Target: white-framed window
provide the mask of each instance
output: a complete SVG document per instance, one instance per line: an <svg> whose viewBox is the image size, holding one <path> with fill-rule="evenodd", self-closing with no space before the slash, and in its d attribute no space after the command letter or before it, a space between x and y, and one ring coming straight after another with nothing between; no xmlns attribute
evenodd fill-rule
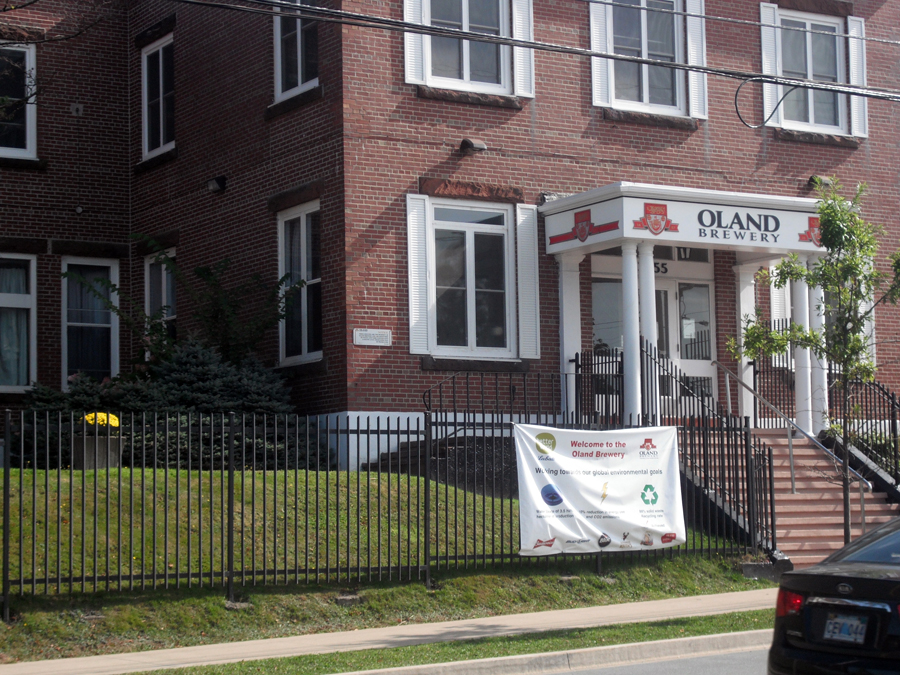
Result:
<svg viewBox="0 0 900 675"><path fill-rule="evenodd" d="M591 4L590 14L591 30L591 50L641 59L706 66L704 0L625 0L614 5ZM592 61L593 103L598 106L675 116L707 117L706 78L704 74L621 59L594 57ZM685 18L680 12L688 12Z"/></svg>
<svg viewBox="0 0 900 675"><path fill-rule="evenodd" d="M23 392L37 378L36 363L36 256L0 253L0 392L14 393Z"/></svg>
<svg viewBox="0 0 900 675"><path fill-rule="evenodd" d="M323 338L322 325L321 242L321 228L319 204L318 200L278 213L279 237L279 278L287 277L285 287L289 292L285 306L286 315L280 326L280 361L283 366L322 359ZM304 282L301 287L290 290L300 282Z"/></svg>
<svg viewBox="0 0 900 675"><path fill-rule="evenodd" d="M106 301L118 302L111 286L118 286L118 261L106 259L63 257L61 270L67 275L63 280L63 317L62 344L63 388L67 386L68 378L80 374L101 381L116 376L119 371L119 337L118 316L108 308Z"/></svg>
<svg viewBox="0 0 900 675"><path fill-rule="evenodd" d="M274 17L275 69L275 102L280 101L302 92L318 86L318 23L307 19L294 18L287 15Z"/></svg>
<svg viewBox="0 0 900 675"><path fill-rule="evenodd" d="M145 258L145 311L147 315L152 317L158 315L163 322L170 337L174 340L177 336L176 326L177 314L177 305L175 276L172 269L156 255L150 255ZM176 259L176 249L165 250L165 255L173 264Z"/></svg>
<svg viewBox="0 0 900 675"><path fill-rule="evenodd" d="M510 94L526 97L534 97L534 70L532 49L516 48L471 40L406 33L405 38L406 82L438 88L493 94ZM404 0L404 19L408 22L525 40L533 40L532 0Z"/></svg>
<svg viewBox="0 0 900 675"><path fill-rule="evenodd" d="M460 200L435 199L424 195L407 195L410 302L410 352L448 358L509 359L539 358L539 330L537 244L537 216L535 207Z"/></svg>
<svg viewBox="0 0 900 675"><path fill-rule="evenodd" d="M175 143L174 51L173 34L170 34L142 49L142 109L143 131L143 157L147 159L173 148Z"/></svg>
<svg viewBox="0 0 900 675"><path fill-rule="evenodd" d="M0 43L0 123L0 157L31 159L36 158L37 135L36 130L37 107L34 100L34 91L36 74L35 61L35 46Z"/></svg>
<svg viewBox="0 0 900 675"><path fill-rule="evenodd" d="M864 86L866 81L865 66L865 42L859 39L865 37L864 20L855 16L844 18L789 11L770 3L761 3L762 37L762 73L825 83L847 83ZM866 99L822 90L802 88L791 90L788 86L768 84L763 87L764 114L768 125L788 129L842 135L867 136Z"/></svg>

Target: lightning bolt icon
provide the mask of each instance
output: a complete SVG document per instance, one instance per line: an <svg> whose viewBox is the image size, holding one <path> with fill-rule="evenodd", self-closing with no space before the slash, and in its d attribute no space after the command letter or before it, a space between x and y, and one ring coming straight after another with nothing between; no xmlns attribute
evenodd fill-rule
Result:
<svg viewBox="0 0 900 675"><path fill-rule="evenodd" d="M602 489L601 498L601 505L605 499L606 499L608 495L607 490L608 482L605 482Z"/></svg>

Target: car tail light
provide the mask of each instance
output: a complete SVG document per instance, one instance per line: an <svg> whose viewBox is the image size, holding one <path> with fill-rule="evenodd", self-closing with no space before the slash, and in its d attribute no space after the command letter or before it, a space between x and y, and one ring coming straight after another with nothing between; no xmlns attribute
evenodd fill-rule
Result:
<svg viewBox="0 0 900 675"><path fill-rule="evenodd" d="M779 588L776 606L776 617L782 617L799 613L805 597L801 594L790 591L783 588Z"/></svg>

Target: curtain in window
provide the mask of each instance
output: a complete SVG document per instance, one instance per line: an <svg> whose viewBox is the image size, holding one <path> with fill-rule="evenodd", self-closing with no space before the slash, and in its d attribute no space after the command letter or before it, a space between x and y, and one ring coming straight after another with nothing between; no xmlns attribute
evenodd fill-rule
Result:
<svg viewBox="0 0 900 675"><path fill-rule="evenodd" d="M0 386L24 386L29 384L28 364L29 360L28 319L28 310L23 308L12 308L0 307ZM0 293L17 294L24 294L28 293L27 282L28 265L0 265Z"/></svg>
<svg viewBox="0 0 900 675"><path fill-rule="evenodd" d="M81 372L100 381L111 376L111 313L100 298L94 295L80 280L70 277L67 281L68 302L67 315L68 319L67 336L68 344L67 359L69 375ZM68 272L79 275L87 284L92 285L105 299L109 299L109 288L100 281L109 279L109 268L104 266L76 265L69 265Z"/></svg>

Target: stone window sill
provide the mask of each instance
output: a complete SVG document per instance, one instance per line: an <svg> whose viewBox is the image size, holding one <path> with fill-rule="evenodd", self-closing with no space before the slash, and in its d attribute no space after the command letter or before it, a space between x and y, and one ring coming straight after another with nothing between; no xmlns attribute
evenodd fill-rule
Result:
<svg viewBox="0 0 900 675"><path fill-rule="evenodd" d="M530 371L529 361L499 361L472 359L438 358L431 356L423 356L421 360L421 370L426 371L445 371L454 372L459 371L501 373L526 373Z"/></svg>
<svg viewBox="0 0 900 675"><path fill-rule="evenodd" d="M631 123L691 131L695 131L700 127L697 119L689 117L680 117L643 112L619 110L611 108L603 108L603 118L610 121Z"/></svg>
<svg viewBox="0 0 900 675"><path fill-rule="evenodd" d="M320 85L286 99L270 105L265 112L265 120L270 120L289 112L305 106L315 101L322 99L324 95L323 87Z"/></svg>
<svg viewBox="0 0 900 675"><path fill-rule="evenodd" d="M149 159L145 160L134 166L133 171L134 175L138 175L174 160L177 158L177 147L173 148Z"/></svg>
<svg viewBox="0 0 900 675"><path fill-rule="evenodd" d="M435 88L417 85L417 98L451 102L520 110L523 108L521 98L514 96L486 94Z"/></svg>
<svg viewBox="0 0 900 675"><path fill-rule="evenodd" d="M860 148L860 139L854 137L812 132L776 128L774 131L774 137L778 140L816 144L823 145L829 145L852 149Z"/></svg>
<svg viewBox="0 0 900 675"><path fill-rule="evenodd" d="M327 362L324 358L319 360L306 363L283 366L277 366L274 370L286 378L290 379L307 376L323 375L328 373Z"/></svg>
<svg viewBox="0 0 900 675"><path fill-rule="evenodd" d="M0 157L0 168L7 169L34 170L42 171L46 169L47 160L35 159L30 159L7 157Z"/></svg>

